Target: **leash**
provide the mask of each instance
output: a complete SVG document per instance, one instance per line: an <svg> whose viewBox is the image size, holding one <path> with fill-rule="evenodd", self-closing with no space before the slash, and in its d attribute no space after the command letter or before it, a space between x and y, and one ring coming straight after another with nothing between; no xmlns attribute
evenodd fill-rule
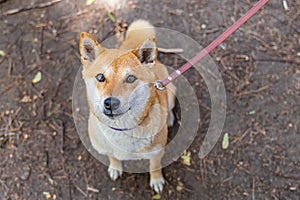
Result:
<svg viewBox="0 0 300 200"><path fill-rule="evenodd" d="M226 39L231 35L247 21L259 10L269 1L267 0L261 0L258 2L243 16L231 26L223 33L198 54L194 57L191 59L181 67L170 75L165 79L163 80L157 80L154 85L158 90L165 90L167 84L168 84L177 78L199 61L208 54L219 45Z"/></svg>

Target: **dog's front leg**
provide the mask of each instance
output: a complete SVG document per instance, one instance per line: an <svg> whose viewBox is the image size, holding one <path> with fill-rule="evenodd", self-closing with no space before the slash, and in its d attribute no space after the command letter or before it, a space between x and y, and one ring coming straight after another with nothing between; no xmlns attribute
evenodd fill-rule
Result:
<svg viewBox="0 0 300 200"><path fill-rule="evenodd" d="M150 160L150 187L156 191L154 192L161 193L163 189L163 186L165 182L164 178L162 174L161 164L161 160L163 156L164 152L164 150L161 151L161 152L152 158Z"/></svg>
<svg viewBox="0 0 300 200"><path fill-rule="evenodd" d="M121 176L123 171L122 166L122 165L121 161L118 160L112 156L108 156L110 163L108 170L109 175L111 179L115 181L117 178Z"/></svg>

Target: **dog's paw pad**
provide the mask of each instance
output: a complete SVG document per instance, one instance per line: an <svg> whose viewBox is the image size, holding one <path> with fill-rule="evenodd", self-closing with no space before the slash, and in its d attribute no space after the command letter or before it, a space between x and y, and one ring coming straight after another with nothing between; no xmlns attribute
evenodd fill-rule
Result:
<svg viewBox="0 0 300 200"><path fill-rule="evenodd" d="M165 181L163 177L162 177L158 179L151 178L150 182L150 186L156 193L160 193L162 192Z"/></svg>
<svg viewBox="0 0 300 200"><path fill-rule="evenodd" d="M122 169L117 169L110 167L109 166L108 171L109 175L112 180L114 181L119 177L122 175Z"/></svg>

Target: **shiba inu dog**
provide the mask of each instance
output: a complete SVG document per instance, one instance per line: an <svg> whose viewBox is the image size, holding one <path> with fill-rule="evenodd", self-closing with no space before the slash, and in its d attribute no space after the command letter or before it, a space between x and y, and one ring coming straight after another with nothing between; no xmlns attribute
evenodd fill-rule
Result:
<svg viewBox="0 0 300 200"><path fill-rule="evenodd" d="M174 119L172 112L175 102L175 87L171 84L168 85L167 90L159 91L154 87L154 81L163 79L168 76L167 69L157 59L158 50L155 35L155 29L150 23L144 20L139 20L132 23L128 29L125 40L119 49L107 49L100 45L90 34L83 32L80 36L80 47L81 61L83 65L82 75L86 85L86 94L90 111L88 123L88 132L92 146L97 152L108 156L110 164L108 170L109 175L112 180L115 180L122 175L122 166L121 161L125 160L150 159L150 186L158 193L163 190L164 180L161 169L161 159L164 153L164 147L167 141L167 127L173 125Z"/></svg>

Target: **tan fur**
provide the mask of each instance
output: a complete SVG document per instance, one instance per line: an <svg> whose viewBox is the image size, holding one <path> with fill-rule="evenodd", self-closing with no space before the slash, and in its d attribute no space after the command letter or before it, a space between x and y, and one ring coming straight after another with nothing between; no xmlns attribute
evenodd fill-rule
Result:
<svg viewBox="0 0 300 200"><path fill-rule="evenodd" d="M151 179L150 184L156 192L161 192L164 181L161 170L161 160L167 140L167 117L175 103L175 87L171 84L168 85L168 90L163 91L159 91L154 88L153 84L156 80L160 80L168 76L167 69L155 58L155 64L142 64L138 57L141 46L147 41L153 42L149 44L156 44L154 27L148 22L143 20L138 20L129 27L126 38L120 49L105 49L89 34L83 32L80 36L80 45L81 61L84 68L82 73L87 86L87 93L90 110L89 124L88 129L91 142L93 146L99 153L108 155L110 161L109 174L114 181L122 172L122 166L120 160L140 159L143 158L150 159L150 167ZM97 109L96 99L104 99L111 96L121 98L124 103L124 107L129 106L130 96L140 87L145 87L146 92L141 94L148 97L142 101L143 108L140 112L137 105L137 109L129 109L125 112L131 112L132 116L138 115L134 123L138 124L140 129L135 128L123 134L111 129L107 124L118 125L117 122L107 120ZM137 81L129 84L124 81L129 74L138 77ZM116 134L120 137L123 144L122 148L117 141L106 139ZM106 81L99 83L95 80L95 76L100 73L103 73ZM137 142L136 146L131 146L130 140L126 141L130 134L134 135ZM153 151L158 147L162 149L154 155ZM159 130L155 121L162 124ZM156 58L157 52L157 48L153 53ZM130 148L134 152L142 154L132 154ZM153 134L149 134L154 130L158 130ZM130 150L126 151L122 150L123 147ZM120 124L124 123L120 118ZM144 130L140 133L136 130ZM123 128L121 124L118 128ZM145 134L146 138L141 134Z"/></svg>

